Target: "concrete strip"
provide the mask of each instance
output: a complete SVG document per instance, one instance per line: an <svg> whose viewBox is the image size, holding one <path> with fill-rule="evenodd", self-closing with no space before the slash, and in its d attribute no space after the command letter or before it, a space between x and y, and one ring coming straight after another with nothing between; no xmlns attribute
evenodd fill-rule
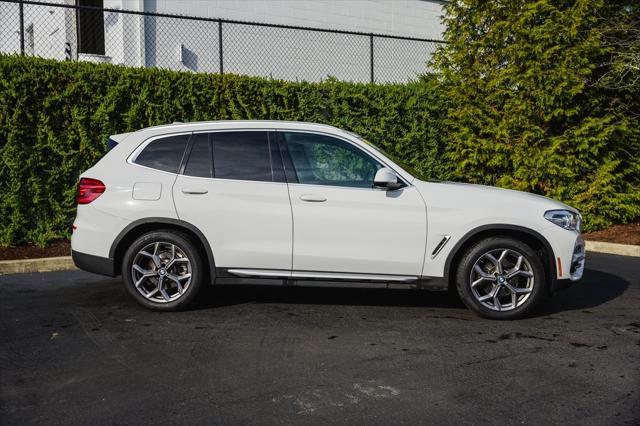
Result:
<svg viewBox="0 0 640 426"><path fill-rule="evenodd" d="M595 252L619 255L628 256L640 257L640 245L629 245L614 243L594 241L586 241L586 250L589 252Z"/></svg>
<svg viewBox="0 0 640 426"><path fill-rule="evenodd" d="M9 260L0 261L0 274L32 273L37 272L46 272L72 270L77 269L74 264L70 256L60 256L62 257L39 258L31 259Z"/></svg>

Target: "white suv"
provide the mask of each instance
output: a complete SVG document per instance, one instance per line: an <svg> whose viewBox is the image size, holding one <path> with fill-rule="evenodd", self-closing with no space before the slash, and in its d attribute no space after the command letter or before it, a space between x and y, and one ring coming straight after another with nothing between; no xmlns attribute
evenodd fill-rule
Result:
<svg viewBox="0 0 640 426"><path fill-rule="evenodd" d="M526 314L556 288L581 278L584 267L584 243L580 235L581 217L575 209L541 196L484 186L424 181L357 135L328 125L273 121L220 121L159 126L110 137L108 154L80 177L77 196L78 208L73 228L72 253L75 264L82 269L111 276L121 275L131 295L144 306L162 311L184 308L206 284L218 283L251 283L268 278L287 285L365 283L390 288L447 289L455 287L466 306L489 318L514 318Z"/></svg>

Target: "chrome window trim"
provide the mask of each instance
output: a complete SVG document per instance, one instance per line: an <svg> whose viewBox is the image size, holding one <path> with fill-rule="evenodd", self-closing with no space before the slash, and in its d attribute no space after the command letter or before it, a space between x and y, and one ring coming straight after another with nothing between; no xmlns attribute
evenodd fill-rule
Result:
<svg viewBox="0 0 640 426"><path fill-rule="evenodd" d="M243 128L245 127L190 131L174 132L152 136L142 141L129 156L126 161L128 164L150 170L171 175L182 176L202 179L223 181L250 182L289 184L286 182L274 182L238 179L229 179L198 177L187 175L183 173L174 173L141 165L135 162L140 153L148 145L156 140L174 136L199 134L206 133L229 132L247 131L308 133L331 137L338 139L350 145L355 149L372 158L386 167L394 171L402 183L409 187L413 186L406 178L393 167L388 164L389 159L382 158L377 151L368 149L349 139L344 136L333 133L314 130L289 128L277 126L279 127ZM383 189L375 188L366 188L337 185L323 185L295 183L289 183L295 185L306 185L316 187L343 188L380 191ZM403 172L411 176L408 172Z"/></svg>

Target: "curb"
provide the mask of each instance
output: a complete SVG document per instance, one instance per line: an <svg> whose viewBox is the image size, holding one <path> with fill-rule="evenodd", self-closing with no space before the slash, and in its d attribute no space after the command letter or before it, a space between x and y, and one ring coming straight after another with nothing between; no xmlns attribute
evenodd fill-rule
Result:
<svg viewBox="0 0 640 426"><path fill-rule="evenodd" d="M30 259L12 260L0 261L0 275L9 274L46 272L75 270L77 269L72 260L71 256ZM610 254L627 256L640 257L640 245L628 245L613 243L593 241L586 241L586 251L593 252Z"/></svg>
<svg viewBox="0 0 640 426"><path fill-rule="evenodd" d="M586 246L586 251L591 252L603 253L627 256L640 257L640 245L629 245L614 243L585 240Z"/></svg>
<svg viewBox="0 0 640 426"><path fill-rule="evenodd" d="M71 256L62 256L60 257L39 258L31 259L9 260L0 261L0 275L7 274L26 273L43 272L64 271L77 269L72 260Z"/></svg>

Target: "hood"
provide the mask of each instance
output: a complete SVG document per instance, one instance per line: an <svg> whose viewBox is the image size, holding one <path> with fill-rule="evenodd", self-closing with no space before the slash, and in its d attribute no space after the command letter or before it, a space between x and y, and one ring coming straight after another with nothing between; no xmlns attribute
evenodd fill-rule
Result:
<svg viewBox="0 0 640 426"><path fill-rule="evenodd" d="M578 213L577 209L556 200L541 195L520 191L491 186L467 183L444 181L419 181L416 179L413 183L432 191L439 192L443 191L453 197L470 197L474 199L480 197L489 200L509 202L518 204L542 206L547 210L554 209L565 209L573 212Z"/></svg>

